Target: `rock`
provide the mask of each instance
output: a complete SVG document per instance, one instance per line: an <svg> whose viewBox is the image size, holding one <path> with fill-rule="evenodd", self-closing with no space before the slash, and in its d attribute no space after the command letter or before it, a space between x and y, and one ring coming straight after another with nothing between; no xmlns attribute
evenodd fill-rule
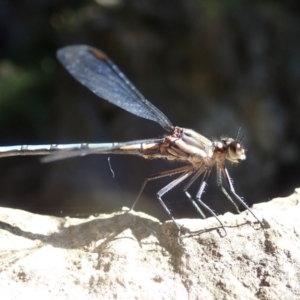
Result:
<svg viewBox="0 0 300 300"><path fill-rule="evenodd" d="M191 219L183 219L178 221L183 227L184 234L178 243L176 227L169 221L162 224L156 219L143 213L123 211L86 219L64 218L37 215L20 210L0 208L0 281L1 299L27 299L31 297L46 299L300 299L300 189L296 189L294 194L286 198L278 198L266 203L255 205L252 210L262 221L264 229L246 212L236 215L229 213L219 217L226 226L227 236L213 217L205 220Z"/></svg>

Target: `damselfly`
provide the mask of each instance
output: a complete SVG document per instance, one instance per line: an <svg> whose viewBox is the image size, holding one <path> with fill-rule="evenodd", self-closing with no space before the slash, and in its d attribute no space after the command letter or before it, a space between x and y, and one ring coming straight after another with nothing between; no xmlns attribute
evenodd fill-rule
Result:
<svg viewBox="0 0 300 300"><path fill-rule="evenodd" d="M238 207L233 198L246 208L261 225L261 223L242 198L236 194L230 177L225 165L226 159L234 165L246 159L245 151L241 143L241 138L234 139L226 137L211 141L193 130L174 126L164 114L144 97L118 68L104 53L94 48L84 45L77 45L63 48L56 53L59 60L72 76L98 96L140 117L157 122L168 133L163 137L159 138L117 143L105 143L97 144L93 143L37 145L27 145L4 147L0 147L0 157L23 155L47 155L42 160L46 162L78 156L82 156L90 154L122 154L137 155L147 159L161 158L185 162L183 166L149 176L144 182L133 207L136 203L148 181L172 175L180 174L177 178L158 191L156 196L159 202L180 231L180 227L164 202L162 198L165 194L187 178L189 179L182 190L201 216L206 218L200 207L204 208L219 221L225 231L223 224L216 214L201 200L209 176L214 165L216 166L217 178L217 184L226 197L231 201L239 212ZM202 182L194 199L190 194L188 189L203 172ZM225 189L222 184L222 176L226 180L229 190Z"/></svg>

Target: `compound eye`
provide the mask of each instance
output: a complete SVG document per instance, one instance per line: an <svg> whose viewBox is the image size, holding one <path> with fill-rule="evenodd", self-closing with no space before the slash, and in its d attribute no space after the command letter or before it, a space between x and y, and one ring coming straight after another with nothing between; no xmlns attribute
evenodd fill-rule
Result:
<svg viewBox="0 0 300 300"><path fill-rule="evenodd" d="M232 142L230 146L230 150L234 152L237 155L241 154L241 153L243 149L243 148L240 143L236 142L238 141L233 141L235 142Z"/></svg>
<svg viewBox="0 0 300 300"><path fill-rule="evenodd" d="M244 160L246 158L244 149L242 145L238 142L237 141L233 141L230 145L229 148L229 152L231 159L240 160Z"/></svg>

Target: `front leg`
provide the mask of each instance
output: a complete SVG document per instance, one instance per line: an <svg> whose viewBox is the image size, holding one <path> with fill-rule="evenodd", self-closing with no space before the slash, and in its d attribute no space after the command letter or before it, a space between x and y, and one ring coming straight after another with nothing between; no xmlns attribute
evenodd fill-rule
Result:
<svg viewBox="0 0 300 300"><path fill-rule="evenodd" d="M229 189L231 193L237 201L243 205L252 215L259 223L263 228L263 224L262 223L253 212L250 208L244 201L241 197L237 195L233 186L233 184L228 172L225 166L219 167L221 166L217 166L217 183L219 187L226 197L233 203L236 208L238 212L240 212L237 206L230 196L226 189L222 186L222 172L224 176L229 187Z"/></svg>

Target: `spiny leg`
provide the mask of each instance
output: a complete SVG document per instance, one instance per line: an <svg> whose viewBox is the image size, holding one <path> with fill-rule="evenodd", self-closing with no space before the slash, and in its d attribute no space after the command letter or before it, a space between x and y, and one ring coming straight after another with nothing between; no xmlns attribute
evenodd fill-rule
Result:
<svg viewBox="0 0 300 300"><path fill-rule="evenodd" d="M143 183L139 193L131 209L133 209L146 185L149 181L177 174L182 173L181 175L166 186L157 192L157 198L164 209L177 228L178 230L178 243L181 244L179 239L181 234L181 228L173 216L168 208L163 201L161 197L177 185L188 177L195 172L193 166L184 166L178 168L154 174L145 179Z"/></svg>
<svg viewBox="0 0 300 300"><path fill-rule="evenodd" d="M184 180L191 175L194 171L189 167L186 172L182 174L177 178L174 180L157 192L157 198L169 216L173 221L177 227L180 232L180 228L178 224L168 208L165 204L162 199L162 196L172 189Z"/></svg>
<svg viewBox="0 0 300 300"><path fill-rule="evenodd" d="M225 233L226 234L227 234L226 230L223 224L216 214L214 213L212 209L205 204L201 199L202 195L207 184L208 183L206 183L211 171L211 167L207 168L202 179L202 181L199 189L196 196L196 200L198 201L201 206L208 210L211 214L212 215L216 218L222 227Z"/></svg>
<svg viewBox="0 0 300 300"><path fill-rule="evenodd" d="M194 170L193 166L186 166L171 170L170 170L156 174L153 175L147 178L146 179L143 184L136 200L134 204L131 209L133 209L147 183L152 180L158 179L164 177L174 175L179 173L183 173L181 175L166 186L157 192L157 198L164 209L177 228L178 230L178 243L181 244L179 239L181 235L181 228L173 216L168 208L165 204L162 199L162 196L173 188L192 174L193 174Z"/></svg>
<svg viewBox="0 0 300 300"><path fill-rule="evenodd" d="M188 172L186 171L192 168L189 166L184 166L175 169L169 170L154 174L151 175L145 179L141 187L137 197L135 201L130 210L133 210L141 195L148 182L154 180L169 176L170 176L181 173Z"/></svg>
<svg viewBox="0 0 300 300"><path fill-rule="evenodd" d="M223 173L229 187L230 191L232 194L252 215L259 223L261 226L262 228L263 226L262 222L258 219L254 213L250 208L242 199L242 198L237 195L233 186L232 181L226 168L224 167L222 168L218 168L217 172L218 172L219 174L221 169ZM233 201L226 190L222 185L222 179L220 175L218 178L220 177L220 182L217 182L218 186L220 187L222 191L229 200L233 203L234 203Z"/></svg>
<svg viewBox="0 0 300 300"><path fill-rule="evenodd" d="M205 169L205 165L201 166L193 176L192 176L184 187L183 190L188 199L190 200L194 207L198 212L204 219L206 218L205 214L203 212L196 202L192 197L188 191L188 189L195 181L204 171Z"/></svg>
<svg viewBox="0 0 300 300"><path fill-rule="evenodd" d="M223 193L227 198L234 206L237 212L240 213L240 211L237 205L230 196L226 189L223 187L222 182L222 170L224 169L226 170L224 166L223 168L217 165L217 184L219 188L220 188ZM224 172L224 177L227 178L225 179L231 183L228 183L229 187L231 185L233 189L232 181L231 178L230 178L228 173L227 172L228 178L226 176Z"/></svg>

